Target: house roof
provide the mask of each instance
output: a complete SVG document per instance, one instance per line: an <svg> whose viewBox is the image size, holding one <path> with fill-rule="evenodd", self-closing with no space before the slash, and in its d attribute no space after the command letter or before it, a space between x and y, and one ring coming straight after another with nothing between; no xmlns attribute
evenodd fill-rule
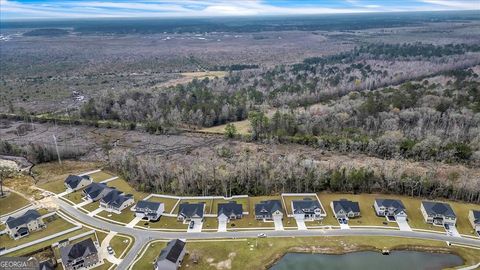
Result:
<svg viewBox="0 0 480 270"><path fill-rule="evenodd" d="M422 204L428 216L434 216L439 215L447 217L456 218L456 216L453 210L449 204L440 202L424 201L422 201Z"/></svg>
<svg viewBox="0 0 480 270"><path fill-rule="evenodd" d="M282 205L280 201L281 200L268 200L266 201L262 201L259 203L255 205L255 214L258 215L263 215L265 212L271 215L274 212L278 210L279 211L283 212L282 209Z"/></svg>
<svg viewBox="0 0 480 270"><path fill-rule="evenodd" d="M398 211L403 210L405 210L405 208L403 204L400 200L390 199L375 199L376 202L379 207L383 206L387 208L393 207L394 208Z"/></svg>
<svg viewBox="0 0 480 270"><path fill-rule="evenodd" d="M179 209L179 215L181 215L185 217L190 218L194 216L203 217L204 213L204 208L205 204L204 202L196 203L187 203L189 202L180 204Z"/></svg>
<svg viewBox="0 0 480 270"><path fill-rule="evenodd" d="M167 260L173 263L177 263L178 260L185 246L185 242L181 240L177 239L175 240L171 240L164 249L161 250L160 254L157 259L157 262L165 260Z"/></svg>
<svg viewBox="0 0 480 270"><path fill-rule="evenodd" d="M142 201L138 201L135 207L136 210L148 209L155 212L159 210L162 203L158 202L154 202L145 200L140 200Z"/></svg>
<svg viewBox="0 0 480 270"><path fill-rule="evenodd" d="M54 270L54 268L53 264L49 261L48 260L46 261L40 262L39 266L39 270Z"/></svg>
<svg viewBox="0 0 480 270"><path fill-rule="evenodd" d="M89 238L80 242L62 247L60 250L62 261L63 263L67 263L73 261L77 259L82 258L87 256L98 252L91 238Z"/></svg>
<svg viewBox="0 0 480 270"><path fill-rule="evenodd" d="M294 214L298 214L309 213L314 212L315 209L320 208L320 204L317 200L313 200L309 198L305 198L302 200L292 200L293 212Z"/></svg>
<svg viewBox="0 0 480 270"><path fill-rule="evenodd" d="M104 196L103 197L101 200L103 202L111 206L117 207L121 206L124 202L134 197L133 196L132 194L122 194L124 193L118 190L114 189L113 189Z"/></svg>
<svg viewBox="0 0 480 270"><path fill-rule="evenodd" d="M9 228L12 228L20 226L28 223L33 220L35 220L41 217L41 214L36 210L31 209L26 211L23 215L16 217L11 217L11 216L7 219L6 223Z"/></svg>
<svg viewBox="0 0 480 270"><path fill-rule="evenodd" d="M352 212L359 213L360 211L359 205L358 202L351 201L344 199L342 199L338 201L333 201L333 206L335 213L337 213L341 210L348 213L348 212Z"/></svg>
<svg viewBox="0 0 480 270"><path fill-rule="evenodd" d="M471 210L473 214L474 222L474 223L479 224L480 224L480 211L476 210Z"/></svg>
<svg viewBox="0 0 480 270"><path fill-rule="evenodd" d="M93 199L98 198L105 189L112 190L115 188L108 187L105 183L99 183L93 182L84 189L84 193L88 195L89 197Z"/></svg>
<svg viewBox="0 0 480 270"><path fill-rule="evenodd" d="M242 215L243 213L243 208L242 204L239 204L235 201L229 201L231 202L218 204L218 215L216 216L220 216L222 214L229 216L236 215L234 216Z"/></svg>
<svg viewBox="0 0 480 270"><path fill-rule="evenodd" d="M68 185L69 187L73 189L77 188L77 187L81 181L85 179L89 180L88 176L87 176L70 175L65 179L64 183Z"/></svg>

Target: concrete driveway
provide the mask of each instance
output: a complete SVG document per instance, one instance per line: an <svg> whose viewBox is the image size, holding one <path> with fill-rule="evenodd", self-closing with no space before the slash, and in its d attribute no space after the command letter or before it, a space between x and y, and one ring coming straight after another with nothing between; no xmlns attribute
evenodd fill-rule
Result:
<svg viewBox="0 0 480 270"><path fill-rule="evenodd" d="M295 219L297 224L298 230L307 230L307 227L304 220L302 219Z"/></svg>
<svg viewBox="0 0 480 270"><path fill-rule="evenodd" d="M115 255L119 256L121 254L109 254L107 248L109 245L111 240L117 233L118 232L111 231L103 240L101 244L101 248L100 250L101 256L99 256L106 259L110 262L117 265L121 263L123 261L122 260L116 257L115 256Z"/></svg>
<svg viewBox="0 0 480 270"><path fill-rule="evenodd" d="M190 227L187 228L187 233L191 233L200 232L202 231L203 223L203 222L199 220L195 220L194 227L190 229Z"/></svg>
<svg viewBox="0 0 480 270"><path fill-rule="evenodd" d="M73 206L76 208L82 207L93 202L94 201L88 200L86 200L82 202L75 205Z"/></svg>
<svg viewBox="0 0 480 270"><path fill-rule="evenodd" d="M405 220L397 220L397 224L398 224L400 230L403 231L412 231L412 230L407 221Z"/></svg>
<svg viewBox="0 0 480 270"><path fill-rule="evenodd" d="M227 230L227 221L225 220L220 220L219 218L218 223L218 232L226 232Z"/></svg>
<svg viewBox="0 0 480 270"><path fill-rule="evenodd" d="M281 217L273 217L274 224L275 226L275 230L284 230L283 226L282 219Z"/></svg>
<svg viewBox="0 0 480 270"><path fill-rule="evenodd" d="M99 208L96 209L88 214L88 215L92 217L103 211L104 209L99 207Z"/></svg>
<svg viewBox="0 0 480 270"><path fill-rule="evenodd" d="M460 233L458 231L455 226L451 226L450 225L449 230L446 230L447 234L448 234L455 237L461 237Z"/></svg>
<svg viewBox="0 0 480 270"><path fill-rule="evenodd" d="M339 223L340 227L340 229L345 230L351 229L350 228L348 224Z"/></svg>
<svg viewBox="0 0 480 270"><path fill-rule="evenodd" d="M126 225L126 227L131 228L133 228L141 219L142 221L142 217L136 217Z"/></svg>

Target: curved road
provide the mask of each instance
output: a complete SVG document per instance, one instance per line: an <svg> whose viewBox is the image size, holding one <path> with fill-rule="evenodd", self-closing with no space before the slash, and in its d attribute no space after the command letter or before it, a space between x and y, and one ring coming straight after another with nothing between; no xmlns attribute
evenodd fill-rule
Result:
<svg viewBox="0 0 480 270"><path fill-rule="evenodd" d="M412 238L418 238L432 240L449 241L453 243L480 247L480 239L454 237L441 234L422 232L405 231L382 229L363 229L341 230L337 229L329 230L316 229L306 230L262 231L215 232L201 232L197 233L175 232L155 231L145 230L134 228L128 228L124 226L107 222L97 218L91 217L62 200L54 197L54 200L61 209L68 214L81 222L106 231L114 231L120 233L129 235L135 238L135 242L129 252L118 266L118 269L127 269L134 260L137 255L145 244L153 240L160 239L197 239L236 238L255 238L261 232L268 234L268 237L289 237L328 236L394 236Z"/></svg>

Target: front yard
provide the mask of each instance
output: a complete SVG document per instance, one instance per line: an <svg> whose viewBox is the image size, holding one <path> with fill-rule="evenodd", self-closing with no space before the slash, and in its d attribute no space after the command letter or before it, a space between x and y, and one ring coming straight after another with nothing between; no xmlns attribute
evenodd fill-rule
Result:
<svg viewBox="0 0 480 270"><path fill-rule="evenodd" d="M145 220L142 220L137 223L137 226L155 229L177 229L186 231L188 226L188 224L184 224L176 219L175 217L171 217L161 216L158 222L149 222ZM148 225L144 224L148 223Z"/></svg>
<svg viewBox="0 0 480 270"><path fill-rule="evenodd" d="M121 214L118 214L105 211L100 212L98 215L99 216L109 219L127 224L134 219L135 215L130 209L130 207L128 207L122 211Z"/></svg>

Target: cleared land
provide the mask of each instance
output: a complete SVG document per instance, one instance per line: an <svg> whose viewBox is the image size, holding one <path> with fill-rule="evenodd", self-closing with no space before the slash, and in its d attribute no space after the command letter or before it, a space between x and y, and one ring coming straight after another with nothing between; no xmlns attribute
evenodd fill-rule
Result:
<svg viewBox="0 0 480 270"><path fill-rule="evenodd" d="M95 182L100 182L108 179L114 177L114 175L108 173L103 171L101 171L96 173L90 174L89 175L93 180Z"/></svg>
<svg viewBox="0 0 480 270"><path fill-rule="evenodd" d="M9 213L25 206L30 202L18 194L11 192L10 191L6 197L0 198L0 215L3 215Z"/></svg>

